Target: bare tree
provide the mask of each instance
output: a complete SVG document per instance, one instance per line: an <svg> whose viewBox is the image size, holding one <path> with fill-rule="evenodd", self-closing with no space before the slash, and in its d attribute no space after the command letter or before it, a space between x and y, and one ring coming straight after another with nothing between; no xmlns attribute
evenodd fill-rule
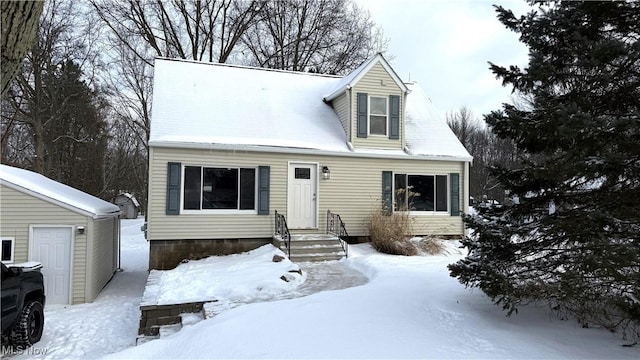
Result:
<svg viewBox="0 0 640 360"><path fill-rule="evenodd" d="M384 37L381 29L375 25L368 12L360 8L352 0L327 0L323 1L303 0L267 1L260 14L259 21L243 35L242 41L252 56L251 64L256 66L296 71L305 71L335 74L343 74L354 69L377 52L385 52L389 42Z"/></svg>
<svg viewBox="0 0 640 360"><path fill-rule="evenodd" d="M85 21L75 2L50 0L46 4L40 20L38 39L28 53L21 71L13 82L3 103L2 120L3 137L2 142L3 148L2 161L30 169L98 196L103 191L102 184L92 175L99 175L102 164L102 156L106 138L103 113L101 109L105 107L104 98L100 98L95 76L95 66L99 64L96 53L91 48L96 36Z"/></svg>
<svg viewBox="0 0 640 360"><path fill-rule="evenodd" d="M127 46L129 51L152 67L153 56L158 56L224 63L228 60L245 31L251 26L265 3L261 1L207 0L136 1L130 0L116 2L107 0L89 0L99 17L121 44ZM152 52L151 57L134 45L128 46L132 35L142 40Z"/></svg>
<svg viewBox="0 0 640 360"><path fill-rule="evenodd" d="M8 93L10 84L20 70L20 66L24 58L36 39L39 18L42 12L44 2L40 1L1 1L1 29L2 33L1 58L1 79L2 84L1 99Z"/></svg>
<svg viewBox="0 0 640 360"><path fill-rule="evenodd" d="M470 195L479 200L485 198L503 200L505 196L504 190L499 186L497 181L490 174L490 167L498 164L509 167L516 163L517 150L512 140L497 138L487 126L474 116L470 109L464 106L456 112L446 114L446 120L449 126L474 159L473 164L470 168Z"/></svg>

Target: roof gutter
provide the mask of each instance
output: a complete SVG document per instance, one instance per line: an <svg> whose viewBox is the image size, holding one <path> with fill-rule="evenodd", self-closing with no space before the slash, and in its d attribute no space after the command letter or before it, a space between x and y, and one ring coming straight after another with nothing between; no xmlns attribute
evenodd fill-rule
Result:
<svg viewBox="0 0 640 360"><path fill-rule="evenodd" d="M304 148L295 148L252 145L224 144L200 143L180 142L158 141L149 141L149 147L170 148L199 149L206 150L219 150L238 151L253 152L276 153L306 155L336 156L362 158L375 158L413 160L453 161L471 162L473 157L423 155L406 153L406 155L375 153L366 153L346 151L335 151Z"/></svg>

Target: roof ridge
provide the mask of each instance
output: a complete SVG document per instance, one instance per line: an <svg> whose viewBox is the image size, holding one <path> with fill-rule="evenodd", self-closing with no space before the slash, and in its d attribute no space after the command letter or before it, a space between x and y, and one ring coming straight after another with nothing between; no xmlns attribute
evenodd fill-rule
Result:
<svg viewBox="0 0 640 360"><path fill-rule="evenodd" d="M210 62L196 60L164 57L156 56L155 59L158 60L163 60L186 63L206 65L222 67L236 68L241 69L264 71L269 72L284 73L300 75L304 75L321 77L339 79L344 76L338 75L324 74L318 73L314 73L299 71L287 70L268 68L264 68L252 66L235 64Z"/></svg>

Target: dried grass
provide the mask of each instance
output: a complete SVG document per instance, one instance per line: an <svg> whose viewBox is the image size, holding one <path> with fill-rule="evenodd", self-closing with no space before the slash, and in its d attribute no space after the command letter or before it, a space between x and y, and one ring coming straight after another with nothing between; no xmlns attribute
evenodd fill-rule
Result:
<svg viewBox="0 0 640 360"><path fill-rule="evenodd" d="M425 238L420 238L416 241L414 243L421 252L432 255L437 255L445 253L446 247L442 241L443 240L433 237L429 237Z"/></svg>
<svg viewBox="0 0 640 360"><path fill-rule="evenodd" d="M371 212L369 222L369 235L372 246L379 252L396 255L414 256L418 254L418 250L414 244L410 241L411 233L411 220L408 214L404 212L397 212L387 216L381 207Z"/></svg>

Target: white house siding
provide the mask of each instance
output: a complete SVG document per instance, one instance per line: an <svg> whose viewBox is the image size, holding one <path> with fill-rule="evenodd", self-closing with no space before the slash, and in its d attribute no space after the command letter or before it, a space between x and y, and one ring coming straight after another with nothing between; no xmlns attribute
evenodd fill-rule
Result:
<svg viewBox="0 0 640 360"><path fill-rule="evenodd" d="M397 95L401 97L400 106L400 119L404 119L404 108L402 92L394 80L380 63L377 63L353 87L351 91L351 96L352 102L351 113L352 129L354 129L353 144L355 148L402 149L402 139L394 140L388 139L388 136L370 136L366 138L359 138L356 136L357 122L357 93L366 93L375 96L388 97L390 95ZM400 134L403 134L404 121L400 120Z"/></svg>
<svg viewBox="0 0 640 360"><path fill-rule="evenodd" d="M0 184L0 236L15 237L15 263L28 261L29 231L29 225L68 225L88 227L89 218L54 204L15 190ZM72 298L72 303L85 303L85 275L87 271L86 265L87 233L80 235L73 229L72 280L71 288Z"/></svg>
<svg viewBox="0 0 640 360"><path fill-rule="evenodd" d="M334 100L333 100L332 104L336 112L347 137L350 137L349 128L350 119L349 114L349 99L347 95L349 92L345 92Z"/></svg>
<svg viewBox="0 0 640 360"><path fill-rule="evenodd" d="M318 231L324 232L326 224L326 210L330 209L342 216L350 236L367 236L367 219L369 214L380 202L382 191L382 170L404 173L440 174L460 173L460 208L463 209L463 200L467 195L463 192L464 162L367 158L288 154L214 150L182 149L151 147L150 152L151 167L149 189L148 239L154 240L233 238L269 238L273 233L273 210L286 214L288 162L309 162L330 167L331 179L327 180L319 179L318 199L319 203ZM183 165L212 166L241 166L256 167L260 165L271 166L270 189L270 215L244 214L195 214L165 215L167 170L167 162L179 162ZM461 217L445 215L423 215L415 217L415 229L418 234L460 235L464 232Z"/></svg>
<svg viewBox="0 0 640 360"><path fill-rule="evenodd" d="M119 226L119 219L114 217L101 219L94 220L91 232L93 237L91 244L91 271L88 275L91 279L87 288L87 300L92 302L111 278L116 269L113 255L117 250L116 236L117 232L116 226Z"/></svg>

